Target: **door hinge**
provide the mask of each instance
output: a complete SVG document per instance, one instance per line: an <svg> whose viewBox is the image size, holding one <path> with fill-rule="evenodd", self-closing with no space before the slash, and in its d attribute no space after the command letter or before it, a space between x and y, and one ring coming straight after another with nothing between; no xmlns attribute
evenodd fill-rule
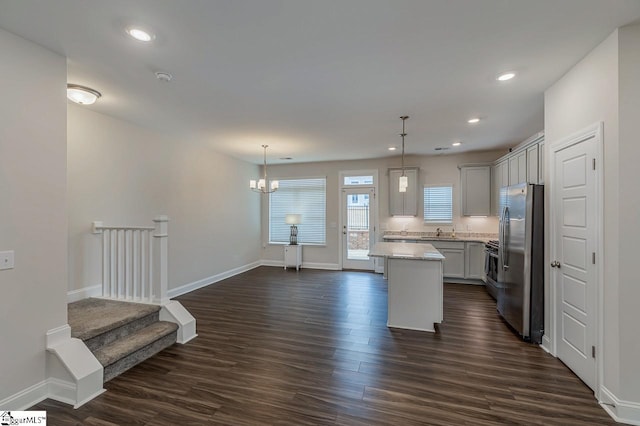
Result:
<svg viewBox="0 0 640 426"><path fill-rule="evenodd" d="M596 254L594 251L592 254L592 264L596 264Z"/></svg>
<svg viewBox="0 0 640 426"><path fill-rule="evenodd" d="M592 160L592 166L593 170L596 170L596 160L594 157Z"/></svg>
<svg viewBox="0 0 640 426"><path fill-rule="evenodd" d="M592 358L594 358L595 360L596 356L596 350L595 346L592 346Z"/></svg>

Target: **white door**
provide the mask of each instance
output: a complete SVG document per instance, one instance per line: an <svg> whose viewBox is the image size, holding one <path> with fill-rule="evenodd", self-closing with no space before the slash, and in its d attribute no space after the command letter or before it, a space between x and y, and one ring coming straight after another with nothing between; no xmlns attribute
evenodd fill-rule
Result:
<svg viewBox="0 0 640 426"><path fill-rule="evenodd" d="M343 241L342 258L342 265L344 269L374 270L374 266L373 259L368 256L369 249L375 242L375 235L374 202L375 192L374 188L353 188L353 189L342 189L342 222L343 226L342 233Z"/></svg>
<svg viewBox="0 0 640 426"><path fill-rule="evenodd" d="M596 378L595 347L596 343L596 294L598 283L595 260L597 243L597 202L597 177L594 165L599 132L592 132L588 135L554 146L552 154L553 167L551 185L551 195L552 209L550 213L551 227L551 266L550 271L551 285L555 292L555 334L557 356L589 386L595 390Z"/></svg>

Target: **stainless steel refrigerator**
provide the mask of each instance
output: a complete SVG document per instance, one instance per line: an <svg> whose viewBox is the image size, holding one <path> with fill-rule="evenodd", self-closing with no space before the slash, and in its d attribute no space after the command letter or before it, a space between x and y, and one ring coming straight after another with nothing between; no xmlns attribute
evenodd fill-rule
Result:
<svg viewBox="0 0 640 426"><path fill-rule="evenodd" d="M533 343L540 343L544 332L544 190L544 186L524 183L501 188L500 193L498 284L497 306L500 314L524 339Z"/></svg>

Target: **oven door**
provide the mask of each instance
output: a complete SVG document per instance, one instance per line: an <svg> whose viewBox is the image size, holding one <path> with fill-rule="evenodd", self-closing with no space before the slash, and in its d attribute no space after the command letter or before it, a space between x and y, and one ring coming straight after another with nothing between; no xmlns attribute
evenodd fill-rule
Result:
<svg viewBox="0 0 640 426"><path fill-rule="evenodd" d="M486 283L485 287L488 293L495 299L497 298L498 290L498 284L497 280L498 272L498 253L491 249L487 248L485 250L485 271Z"/></svg>

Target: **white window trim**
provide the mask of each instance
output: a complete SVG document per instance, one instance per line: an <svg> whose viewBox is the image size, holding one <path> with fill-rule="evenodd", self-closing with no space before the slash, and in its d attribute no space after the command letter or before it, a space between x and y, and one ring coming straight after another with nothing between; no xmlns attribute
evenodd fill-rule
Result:
<svg viewBox="0 0 640 426"><path fill-rule="evenodd" d="M339 189L350 188L371 187L378 188L378 169L369 169L367 170L359 170L339 171ZM352 176L369 176L373 176L373 183L366 184L348 185L344 185L344 178Z"/></svg>

